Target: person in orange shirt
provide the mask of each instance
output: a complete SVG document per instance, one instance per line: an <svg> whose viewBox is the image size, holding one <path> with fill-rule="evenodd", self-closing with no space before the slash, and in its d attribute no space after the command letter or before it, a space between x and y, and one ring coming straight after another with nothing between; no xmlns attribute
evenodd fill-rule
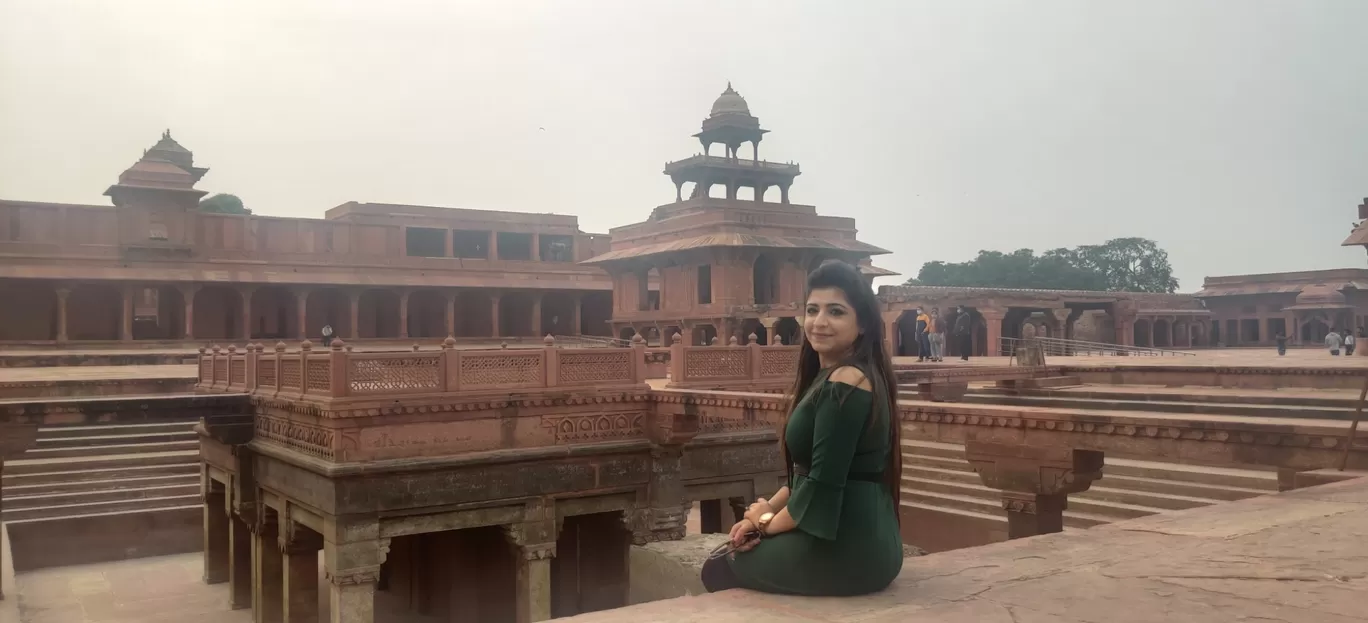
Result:
<svg viewBox="0 0 1368 623"><path fill-rule="evenodd" d="M932 361L939 362L943 361L944 339L944 328L941 323L940 314L938 308L932 308L928 330L928 334L930 345L930 350Z"/></svg>

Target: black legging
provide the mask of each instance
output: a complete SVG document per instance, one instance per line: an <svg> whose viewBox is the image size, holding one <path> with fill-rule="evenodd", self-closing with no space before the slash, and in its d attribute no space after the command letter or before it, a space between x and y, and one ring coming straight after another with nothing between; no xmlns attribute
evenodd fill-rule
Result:
<svg viewBox="0 0 1368 623"><path fill-rule="evenodd" d="M734 572L725 558L711 558L704 563L701 570L701 580L706 590L711 593L730 589L743 587L739 578Z"/></svg>

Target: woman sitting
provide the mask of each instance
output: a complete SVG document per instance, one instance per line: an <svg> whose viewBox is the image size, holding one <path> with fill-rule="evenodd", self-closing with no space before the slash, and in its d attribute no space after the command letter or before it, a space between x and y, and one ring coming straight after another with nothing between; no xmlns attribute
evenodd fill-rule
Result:
<svg viewBox="0 0 1368 623"><path fill-rule="evenodd" d="M887 587L900 573L903 557L897 509L901 463L894 377L875 295L852 265L829 261L810 274L803 327L804 336L789 416L780 431L781 450L789 471L788 486L782 487L769 499L758 499L730 530L730 555L712 558L702 568L702 583L711 592L739 587L767 592L816 596L843 596L870 593Z"/></svg>

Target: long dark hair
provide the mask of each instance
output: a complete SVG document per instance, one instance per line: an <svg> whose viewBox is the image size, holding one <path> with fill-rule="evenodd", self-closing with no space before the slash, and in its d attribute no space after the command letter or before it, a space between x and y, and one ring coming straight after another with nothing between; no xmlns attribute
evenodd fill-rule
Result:
<svg viewBox="0 0 1368 623"><path fill-rule="evenodd" d="M806 298L815 289L834 288L842 291L855 312L859 333L848 356L836 365L856 367L870 382L873 395L873 408L865 425L867 430L872 423L879 422L879 415L884 414L891 446L884 472L884 482L893 498L895 513L900 515L900 490L902 469L899 418L897 408L897 385L890 356L885 345L884 327L875 294L854 266L841 261L827 261L809 274L804 304L806 309ZM789 415L810 389L821 370L820 357L805 338L801 346L796 377L787 411ZM788 484L792 485L793 467L785 437L788 418L786 417L779 433L782 454L788 473Z"/></svg>

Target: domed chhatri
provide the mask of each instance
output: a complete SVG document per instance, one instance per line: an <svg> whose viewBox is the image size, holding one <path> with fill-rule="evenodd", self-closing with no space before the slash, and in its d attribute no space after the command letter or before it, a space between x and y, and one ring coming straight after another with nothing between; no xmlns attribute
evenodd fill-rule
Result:
<svg viewBox="0 0 1368 623"><path fill-rule="evenodd" d="M714 117L727 114L740 114L749 116L751 114L746 100L738 93L733 88L730 82L728 82L727 88L715 101L711 110L710 116Z"/></svg>

